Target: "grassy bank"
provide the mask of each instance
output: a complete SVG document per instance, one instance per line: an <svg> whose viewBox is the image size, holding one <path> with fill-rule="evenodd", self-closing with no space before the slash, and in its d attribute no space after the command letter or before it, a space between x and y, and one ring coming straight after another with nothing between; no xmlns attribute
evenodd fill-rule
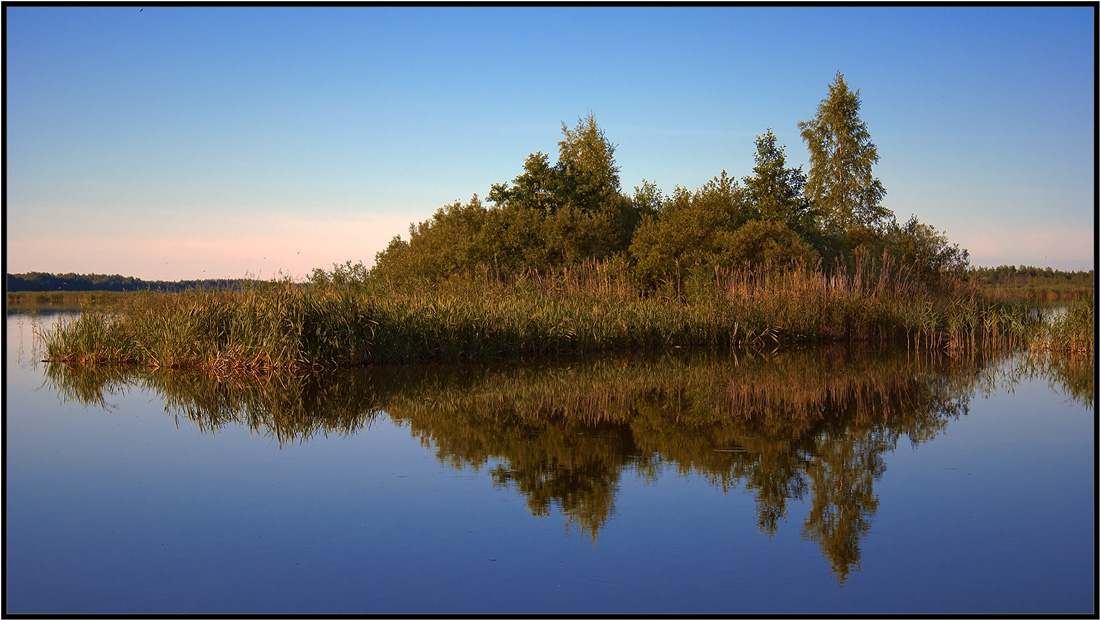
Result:
<svg viewBox="0 0 1100 620"><path fill-rule="evenodd" d="M670 347L787 347L824 342L903 343L911 347L966 348L1023 344L1038 329L1039 319L1021 306L987 301L972 287L960 285L947 292L933 292L890 270L861 268L848 275L828 275L818 269L731 271L671 284L660 292L644 291L633 284L626 269L607 264L594 264L550 276L521 275L506 285L491 279L463 279L430 285L370 278L299 285L286 280L269 282L236 291L195 290L178 293L129 293L110 306L92 307L45 338L49 360L73 365L130 364L152 367L201 368L222 372L400 363L433 360L455 361Z"/></svg>

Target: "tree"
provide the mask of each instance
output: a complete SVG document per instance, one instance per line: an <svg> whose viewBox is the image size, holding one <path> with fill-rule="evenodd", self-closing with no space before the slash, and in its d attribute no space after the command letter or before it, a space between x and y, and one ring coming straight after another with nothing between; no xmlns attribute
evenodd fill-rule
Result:
<svg viewBox="0 0 1100 620"><path fill-rule="evenodd" d="M410 226L410 238L407 243L398 236L393 239L386 249L376 254L376 263L370 274L392 278L416 277L434 279L446 278L452 275L476 273L479 266L484 265L489 261L485 244L481 242L488 212L475 193L467 204L457 200L452 204L438 209L431 219Z"/></svg>
<svg viewBox="0 0 1100 620"><path fill-rule="evenodd" d="M596 212L615 205L620 197L619 169L614 160L615 145L610 142L596 122L595 116L590 112L587 118L579 119L575 128L570 131L563 121L562 128L563 138L559 143L559 156L557 167L560 174L561 192L567 202L586 212Z"/></svg>
<svg viewBox="0 0 1100 620"><path fill-rule="evenodd" d="M785 224L794 231L801 231L810 226L810 204L803 194L807 178L800 168L787 168L784 147L776 145L776 138L770 127L765 134L756 138L755 164L752 175L743 178L745 196L754 211L755 218L766 221L775 221Z"/></svg>
<svg viewBox="0 0 1100 620"><path fill-rule="evenodd" d="M897 264L904 269L910 269L917 278L926 284L933 286L942 284L949 275L959 279L967 273L969 266L969 252L955 244L951 244L944 233L936 230L933 226L919 222L915 215L903 225L892 224L884 236L886 250Z"/></svg>
<svg viewBox="0 0 1100 620"><path fill-rule="evenodd" d="M781 222L772 220L750 220L729 234L723 236L723 249L719 264L738 268L746 268L767 263L779 268L784 268L798 261L802 261L812 264L818 259L817 253L794 231Z"/></svg>
<svg viewBox="0 0 1100 620"><path fill-rule="evenodd" d="M734 231L748 220L751 214L746 206L743 190L736 181L723 170L720 176L714 178L694 193L682 187L676 187L672 197L664 201L658 214L644 216L628 248L635 265L635 272L641 281L649 285L675 281L692 273L708 273L715 265L729 267L728 242Z"/></svg>
<svg viewBox="0 0 1100 620"><path fill-rule="evenodd" d="M643 179L641 186L635 186L635 191L632 202L635 211L640 218L648 215L653 216L657 215L663 207L664 201L664 197L659 187L653 182Z"/></svg>
<svg viewBox="0 0 1100 620"><path fill-rule="evenodd" d="M510 187L508 183L493 184L487 198L502 208L507 206L526 207L548 214L554 213L560 205L559 176L558 170L549 164L547 155L541 152L529 154L523 165L524 172L513 179Z"/></svg>
<svg viewBox="0 0 1100 620"><path fill-rule="evenodd" d="M643 212L651 205L640 205L620 193L619 170L614 160L615 147L606 137L591 113L572 129L563 123L558 162L551 166L546 155L540 152L529 155L523 166L524 172L508 183L494 184L487 197L497 205L490 213L488 234L482 235L494 266L513 270L544 269L576 264L588 259L602 259L618 253L625 253Z"/></svg>
<svg viewBox="0 0 1100 620"><path fill-rule="evenodd" d="M539 152L530 154L524 164L524 172L509 183L493 184L487 198L502 208L510 206L524 206L543 211L548 216L565 207L571 206L585 213L593 213L609 209L617 209L622 197L620 193L619 169L614 160L615 146L608 140L596 120L591 113L570 130L564 122L562 126L563 139L559 141L559 155L557 163L551 167L546 154Z"/></svg>
<svg viewBox="0 0 1100 620"><path fill-rule="evenodd" d="M818 106L815 118L797 123L810 152L810 169L805 188L806 194L821 212L827 233L849 235L855 229L876 229L889 222L893 214L880 203L886 192L879 179L873 177L872 166L880 160L865 123L859 118L860 102L859 91L851 92L839 71L834 83L829 86L829 94Z"/></svg>

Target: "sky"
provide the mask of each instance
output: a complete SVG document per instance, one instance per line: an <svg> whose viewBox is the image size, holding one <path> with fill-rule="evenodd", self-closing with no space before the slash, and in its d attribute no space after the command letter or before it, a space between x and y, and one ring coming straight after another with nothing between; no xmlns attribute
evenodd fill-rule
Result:
<svg viewBox="0 0 1100 620"><path fill-rule="evenodd" d="M678 185L693 191L724 170L738 178L751 174L756 136L772 129L792 165L810 169L797 123L811 119L838 71L861 96L860 114L881 157L873 172L888 190L883 203L903 222L914 215L969 251L973 266L1028 265L1070 270L1094 268L1096 204L1096 6L717 6L689 7L167 6L4 6L5 250L7 272L102 273L156 280L290 276L296 279L347 261L372 266L376 252L442 207L517 177L529 152L543 151L555 162L563 123L571 128L590 112L613 144L625 194L648 179L669 195Z"/></svg>

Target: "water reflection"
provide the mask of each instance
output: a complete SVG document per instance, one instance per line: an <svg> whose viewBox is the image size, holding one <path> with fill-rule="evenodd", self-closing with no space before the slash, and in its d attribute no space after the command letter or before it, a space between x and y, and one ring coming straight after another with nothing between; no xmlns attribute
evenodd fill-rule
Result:
<svg viewBox="0 0 1100 620"><path fill-rule="evenodd" d="M73 371L58 365L44 365L46 381L62 399L108 408L114 396L138 387L153 389L164 397L166 411L178 424L187 420L208 434L234 423L284 444L334 434L359 433L381 414L406 427L445 465L487 469L493 484L522 493L532 515L547 515L554 506L594 542L614 512L619 479L628 472L650 481L667 472L699 476L726 492L738 487L754 495L758 529L773 536L787 520L789 502L807 502L808 513L801 526L802 537L816 541L839 582L860 565L860 546L879 504L873 486L886 470L884 456L904 440L917 444L935 438L952 420L967 413L970 396L1031 373L1050 373L1055 381L1068 381L1071 395L1083 390L1074 368L1002 363L1004 359L955 357L894 351L869 354L843 349L825 348L775 354L743 355L704 353L583 359L562 363L362 369L329 374L217 377L204 373L108 369Z"/></svg>
<svg viewBox="0 0 1100 620"><path fill-rule="evenodd" d="M1095 359L1089 355L1070 355L1053 353L1046 351L1032 355L1023 356L1013 365L1007 368L1000 381L1002 387L1014 386L1026 380L1045 379L1053 390L1064 393L1075 402L1083 404L1087 410L1092 410L1095 404L1096 384Z"/></svg>

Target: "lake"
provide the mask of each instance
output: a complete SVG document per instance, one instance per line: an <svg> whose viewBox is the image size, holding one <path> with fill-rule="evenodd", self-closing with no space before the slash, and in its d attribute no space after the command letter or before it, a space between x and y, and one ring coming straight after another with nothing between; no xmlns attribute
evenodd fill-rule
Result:
<svg viewBox="0 0 1100 620"><path fill-rule="evenodd" d="M402 613L1041 614L1096 614L1096 432L1093 363L1037 363L1017 354L955 355L829 347L782 352L673 352L473 365L368 368L305 376L218 378L201 373L116 371L74 372L42 362L32 335L63 315L7 314L5 330L5 612L13 614L395 614Z"/></svg>

